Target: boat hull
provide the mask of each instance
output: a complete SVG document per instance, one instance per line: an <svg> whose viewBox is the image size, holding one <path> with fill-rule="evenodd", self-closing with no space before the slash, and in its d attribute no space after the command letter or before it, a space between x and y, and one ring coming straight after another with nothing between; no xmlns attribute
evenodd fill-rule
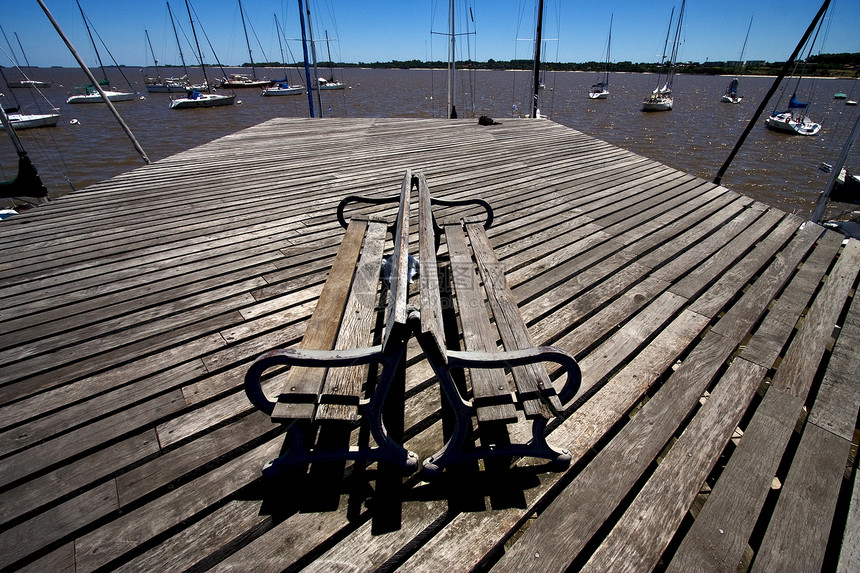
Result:
<svg viewBox="0 0 860 573"><path fill-rule="evenodd" d="M286 88L278 87L269 87L264 89L262 93L263 96L276 96L299 95L305 92L303 86L291 86Z"/></svg>
<svg viewBox="0 0 860 573"><path fill-rule="evenodd" d="M603 91L599 92L589 92L587 96L591 99L607 99L609 95L609 91Z"/></svg>
<svg viewBox="0 0 860 573"><path fill-rule="evenodd" d="M66 100L66 103L70 104L87 103L103 103L102 96L97 92L92 94L78 95L73 95ZM135 99L135 94L133 93L106 91L105 92L108 100L112 102L125 101L130 101Z"/></svg>
<svg viewBox="0 0 860 573"><path fill-rule="evenodd" d="M30 114L10 113L8 116L12 127L16 130L28 129L42 127L52 127L57 125L59 118L59 113L45 114Z"/></svg>
<svg viewBox="0 0 860 573"><path fill-rule="evenodd" d="M733 97L728 95L724 95L722 96L721 97L721 102L726 103L737 104L741 102L743 98L742 96L737 96Z"/></svg>
<svg viewBox="0 0 860 573"><path fill-rule="evenodd" d="M650 112L663 111L671 111L673 107L673 102L672 98L665 98L651 98L643 102L642 110Z"/></svg>
<svg viewBox="0 0 860 573"><path fill-rule="evenodd" d="M9 87L14 88L46 87L51 87L52 82L48 81L30 80L23 80L19 81L15 81L9 82Z"/></svg>
<svg viewBox="0 0 860 573"><path fill-rule="evenodd" d="M204 108L231 105L235 104L235 95L205 94L201 94L197 97L193 98L178 98L171 101L170 109L183 109Z"/></svg>
<svg viewBox="0 0 860 573"><path fill-rule="evenodd" d="M802 121L797 121L792 118L790 114L784 113L768 117L765 122L767 127L772 130L793 135L801 135L812 136L817 135L821 128L820 124L813 122L805 117Z"/></svg>

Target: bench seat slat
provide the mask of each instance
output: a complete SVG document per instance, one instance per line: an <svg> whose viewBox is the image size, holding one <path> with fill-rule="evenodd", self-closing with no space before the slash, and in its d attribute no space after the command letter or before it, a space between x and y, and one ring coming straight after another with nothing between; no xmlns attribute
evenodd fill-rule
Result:
<svg viewBox="0 0 860 573"><path fill-rule="evenodd" d="M466 228L494 318L505 350L520 350L535 347L534 342L521 315L504 275L504 270L490 243L483 225L475 223L466 223ZM543 365L538 363L515 367L511 370L527 417L537 415L552 417L546 409L545 399L557 413L562 410L562 404L551 383ZM535 399L539 404L529 404Z"/></svg>
<svg viewBox="0 0 860 573"><path fill-rule="evenodd" d="M431 206L431 195L425 180L422 177L419 181L419 258L421 269L419 276L420 286L420 323L422 333L429 334L433 336L439 349L444 355L445 349L445 343L443 319L436 252L436 237Z"/></svg>
<svg viewBox="0 0 860 573"><path fill-rule="evenodd" d="M323 350L330 350L334 347L365 233L368 224L366 220L352 219L347 228L342 244L338 251L314 312L308 322L305 334L299 346L304 349ZM321 390L326 369L313 367L293 367L287 374L283 389L272 413L272 419L281 423L294 419L311 419L315 413L317 398Z"/></svg>
<svg viewBox="0 0 860 573"><path fill-rule="evenodd" d="M369 222L365 239L341 325L335 349L344 349L368 347L372 346L374 334L372 329L376 307L379 278L386 233L386 226L384 222ZM333 368L328 371L320 399L320 404L316 414L316 419L355 421L359 419L358 405L369 370L368 364L341 368Z"/></svg>
<svg viewBox="0 0 860 573"><path fill-rule="evenodd" d="M468 352L497 352L498 348L496 343L497 337L492 325L484 303L484 297L479 287L478 278L469 248L461 225L457 223L444 226L446 235L458 307L463 327L464 346ZM479 369L473 368L469 370L472 383L473 401L479 422L490 421L516 421L516 410L508 383L503 369Z"/></svg>

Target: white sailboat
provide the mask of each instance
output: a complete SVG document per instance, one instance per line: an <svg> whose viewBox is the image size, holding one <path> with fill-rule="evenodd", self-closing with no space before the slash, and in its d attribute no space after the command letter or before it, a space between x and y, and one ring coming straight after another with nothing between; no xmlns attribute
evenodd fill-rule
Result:
<svg viewBox="0 0 860 573"><path fill-rule="evenodd" d="M675 32L672 50L667 68L665 74L661 71L658 75L657 87L653 91L643 102L642 111L671 111L674 103L672 91L672 87L675 71L675 66L677 58L680 41L682 24L685 10L685 0L683 0L681 6ZM671 32L674 9L673 8L664 46L663 54L661 60L661 64L665 63L666 52L669 36Z"/></svg>
<svg viewBox="0 0 860 573"><path fill-rule="evenodd" d="M612 26L614 15L612 15L611 18L606 50L606 56L603 73L598 77L599 81L592 85L588 93L588 97L591 99L606 99L609 95L608 86L609 88L609 67L610 59Z"/></svg>
<svg viewBox="0 0 860 573"><path fill-rule="evenodd" d="M262 96L268 96L301 95L304 91L304 87L300 85L289 85L286 62L283 46L282 35L283 32L280 27L276 13L274 16L276 32L278 35L279 46L281 55L281 61L284 62L284 79L275 82L274 84L263 89Z"/></svg>
<svg viewBox="0 0 860 573"><path fill-rule="evenodd" d="M737 77L735 77L730 83L725 92L721 97L721 102L736 104L742 102L743 96L738 91L739 81ZM739 71L743 68L745 62L744 59L745 48L747 44L752 22L752 18L751 18L742 48L739 57L738 62L736 66L735 73L737 75Z"/></svg>
<svg viewBox="0 0 860 573"><path fill-rule="evenodd" d="M794 135L814 136L818 134L821 128L820 124L811 120L807 115L810 101L802 102L797 97L798 91L803 75L802 71L797 77L786 109L780 109L781 97L777 100L775 108L765 122L767 127L774 131ZM812 52L814 41L809 46L807 56L803 61L804 65ZM813 82L810 82L810 88L807 96L811 95ZM785 90L785 86L783 86L783 95Z"/></svg>
<svg viewBox="0 0 860 573"><path fill-rule="evenodd" d="M270 80L258 78L256 72L251 49L241 0L238 0L240 15L242 23L252 71L251 75L236 73L231 74L221 80L221 87L228 88L262 88L273 84Z"/></svg>
<svg viewBox="0 0 860 573"><path fill-rule="evenodd" d="M206 93L196 90L189 90L185 97L176 98L171 100L170 105L170 109L180 109L203 108L231 105L235 104L235 94L226 95L213 93L210 88ZM199 45L190 6L188 0L185 0L186 7L190 21L195 42L200 57L201 67L206 85L210 85L206 76L205 67Z"/></svg>
<svg viewBox="0 0 860 573"><path fill-rule="evenodd" d="M69 104L92 103L103 103L105 98L112 102L125 101L131 101L136 99L136 94L132 92L123 92L125 91L103 89L101 94L91 83L76 87L77 93L69 97L65 102ZM80 5L76 0L80 12L83 19L101 69L104 78L98 84L105 86L109 85L104 67L91 31L89 22Z"/></svg>
<svg viewBox="0 0 860 573"><path fill-rule="evenodd" d="M171 9L169 3L167 3L167 8L177 45L184 72L184 75L180 77L168 77L162 78L159 72L158 61L156 57L149 38L148 31L145 30L146 39L154 62L154 66L156 70L156 77L146 77L145 82L146 88L149 93L184 93L191 89L199 91L205 90L207 86L204 84L191 84L189 78L188 71L182 50Z"/></svg>

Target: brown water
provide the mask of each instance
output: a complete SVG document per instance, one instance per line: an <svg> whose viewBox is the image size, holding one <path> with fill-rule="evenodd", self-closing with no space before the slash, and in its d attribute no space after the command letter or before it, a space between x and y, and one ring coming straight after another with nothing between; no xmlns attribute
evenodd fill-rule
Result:
<svg viewBox="0 0 860 573"><path fill-rule="evenodd" d="M609 100L590 100L585 96L596 75L591 73L557 73L546 76L547 89L542 90L541 109L551 120L711 181L774 79L741 77L740 90L745 100L736 106L718 101L731 78L679 75L675 81L675 108L672 112L641 113L641 99L655 87L656 76L644 74L612 74ZM821 161L834 162L859 110L833 98L835 92L851 93L856 80L815 80L810 116L824 126L817 137L791 136L768 131L760 121L723 179L724 186L780 208L808 217L821 190L829 177L817 168ZM25 130L19 135L53 196L70 191L66 178L78 189L142 165L142 161L109 111L101 104L66 105L64 101L84 76L79 69L40 69L33 77L55 81L53 86L42 92L63 111L57 128ZM169 110L170 94L146 94L140 69L123 70L145 99L114 104L150 158L154 161L275 117L308 117L307 95L262 98L257 90L236 90L240 105L198 110ZM341 73L350 90L322 92L324 116L349 117L444 117L446 80L444 71L347 69ZM529 111L529 72L486 71L460 75L457 106L461 119L486 114L500 122ZM0 178L14 177L16 157L9 141L0 144ZM25 111L45 109L46 103L28 90L14 90ZM860 149L854 149L847 165L860 169ZM108 70L116 86L124 85L118 73ZM281 70L264 70L268 78L280 75ZM798 93L805 97L808 80L804 80ZM851 95L860 98L860 86ZM291 70L292 83L299 77Z"/></svg>

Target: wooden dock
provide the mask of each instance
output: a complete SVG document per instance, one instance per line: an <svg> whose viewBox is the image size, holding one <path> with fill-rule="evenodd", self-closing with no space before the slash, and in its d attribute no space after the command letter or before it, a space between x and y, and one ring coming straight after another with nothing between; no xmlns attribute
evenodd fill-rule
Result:
<svg viewBox="0 0 860 573"><path fill-rule="evenodd" d="M344 119L276 119L111 179L0 224L0 295L0 569L42 571L146 570L321 571L608 571L856 571L860 566L860 488L856 476L860 310L855 294L860 270L860 245L814 224L549 121L511 120L483 128L473 120ZM430 483L363 464L318 464L305 474L274 481L261 479L260 467L283 447L285 431L251 406L241 387L245 370L261 352L300 341L343 233L334 208L346 194L395 195L406 167L424 172L436 197L487 199L497 211L490 238L535 341L562 347L576 356L583 371L582 390L564 418L550 426L550 442L570 450L574 463L560 474L523 459L512 466L487 463L450 469ZM430 366L412 349L398 431L422 458L441 447L447 424Z"/></svg>

